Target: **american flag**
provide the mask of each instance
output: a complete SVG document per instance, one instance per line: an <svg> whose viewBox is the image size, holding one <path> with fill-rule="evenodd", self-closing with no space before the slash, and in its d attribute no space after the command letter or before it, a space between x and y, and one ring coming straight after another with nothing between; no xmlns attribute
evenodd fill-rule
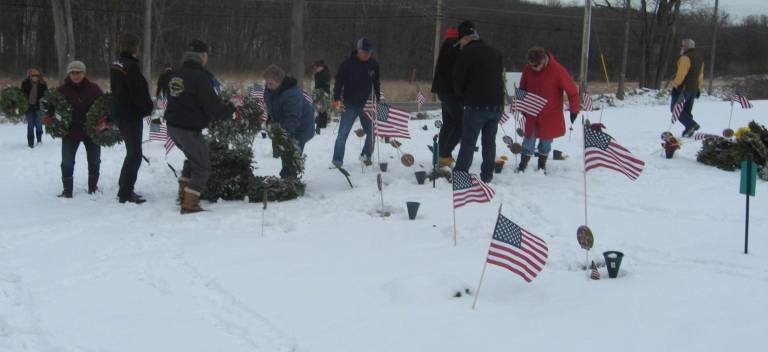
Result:
<svg viewBox="0 0 768 352"><path fill-rule="evenodd" d="M166 125L159 123L151 123L149 130L149 141L164 141L168 138Z"/></svg>
<svg viewBox="0 0 768 352"><path fill-rule="evenodd" d="M465 171L454 171L451 178L453 187L453 200L454 208L460 207L472 202L482 203L489 202L495 194L494 190L489 186L480 180L474 175L472 175Z"/></svg>
<svg viewBox="0 0 768 352"><path fill-rule="evenodd" d="M510 120L510 116L506 113L508 112L502 112L502 113L499 124L505 124L506 122Z"/></svg>
<svg viewBox="0 0 768 352"><path fill-rule="evenodd" d="M587 111L593 111L593 105L592 100L588 92L584 91L581 95L581 106L582 110Z"/></svg>
<svg viewBox="0 0 768 352"><path fill-rule="evenodd" d="M686 101L684 97L681 97L678 101L674 106L672 110L672 113L671 122L674 123L678 120L681 113L683 112Z"/></svg>
<svg viewBox="0 0 768 352"><path fill-rule="evenodd" d="M406 111L381 102L377 104L376 122L374 120L374 133L379 137L401 138L410 139L410 135L408 127L408 123L411 115Z"/></svg>
<svg viewBox="0 0 768 352"><path fill-rule="evenodd" d="M166 139L164 146L165 146L166 151L166 155L174 148L175 144L169 135Z"/></svg>
<svg viewBox="0 0 768 352"><path fill-rule="evenodd" d="M533 93L531 93L521 89L516 89L515 92L516 95L513 104L515 110L529 115L532 117L536 117L541 111L547 103L546 99Z"/></svg>
<svg viewBox="0 0 768 352"><path fill-rule="evenodd" d="M426 103L426 99L425 97L419 89L416 96L417 103L419 106L419 108Z"/></svg>
<svg viewBox="0 0 768 352"><path fill-rule="evenodd" d="M712 138L717 139L722 138L721 136L707 133L699 132L695 132L693 138L694 136L694 140L697 140L714 139Z"/></svg>
<svg viewBox="0 0 768 352"><path fill-rule="evenodd" d="M739 93L735 93L732 97L731 99L732 103L734 101L740 103L741 107L744 109L749 109L753 108L753 106L749 100L743 95Z"/></svg>
<svg viewBox="0 0 768 352"><path fill-rule="evenodd" d="M313 104L313 100L310 94L305 90L302 91L304 97L307 102L311 105Z"/></svg>
<svg viewBox="0 0 768 352"><path fill-rule="evenodd" d="M593 260L592 262L591 265L591 273L590 278L593 280L598 280L600 279L600 275L597 267Z"/></svg>
<svg viewBox="0 0 768 352"><path fill-rule="evenodd" d="M531 282L545 266L548 255L548 248L546 242L541 238L533 234L522 228L501 214L499 214L497 220L488 254L486 261L490 264L496 265L509 270L523 278L527 282Z"/></svg>
<svg viewBox="0 0 768 352"><path fill-rule="evenodd" d="M364 106L364 112L368 117L370 120L370 115L373 111L374 110L373 106L372 95L366 102ZM380 101L382 101L386 100L384 95L382 94L384 93L380 93Z"/></svg>
<svg viewBox="0 0 768 352"><path fill-rule="evenodd" d="M517 113L516 114L516 121L520 129L525 130L525 118L523 114Z"/></svg>
<svg viewBox="0 0 768 352"><path fill-rule="evenodd" d="M166 110L167 106L167 98L163 97L160 97L156 102L156 106L158 110Z"/></svg>
<svg viewBox="0 0 768 352"><path fill-rule="evenodd" d="M597 128L591 128L587 126L585 129L585 171L602 167L622 173L632 180L636 180L644 169L644 162L636 158L629 150L615 142L611 136Z"/></svg>
<svg viewBox="0 0 768 352"><path fill-rule="evenodd" d="M258 100L262 100L263 102L264 96L264 87L260 85L256 85L250 89L249 94L254 98Z"/></svg>

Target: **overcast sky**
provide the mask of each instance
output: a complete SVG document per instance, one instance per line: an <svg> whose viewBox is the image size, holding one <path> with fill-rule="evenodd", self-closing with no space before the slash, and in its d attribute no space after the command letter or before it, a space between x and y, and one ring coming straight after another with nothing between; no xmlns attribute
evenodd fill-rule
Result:
<svg viewBox="0 0 768 352"><path fill-rule="evenodd" d="M733 19L739 19L753 14L758 15L768 15L768 0L720 0L719 5L720 9L731 14ZM559 0L563 4L583 4L584 0ZM714 0L695 0L703 6L714 6ZM633 7L637 7L641 1L638 0L633 0ZM546 3L548 0L527 0L533 2ZM601 2L604 0L597 0Z"/></svg>

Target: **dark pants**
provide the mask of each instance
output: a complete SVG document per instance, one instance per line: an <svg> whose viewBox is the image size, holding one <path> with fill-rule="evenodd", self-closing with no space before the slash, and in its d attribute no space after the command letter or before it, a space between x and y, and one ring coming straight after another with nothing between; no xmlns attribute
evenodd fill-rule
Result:
<svg viewBox="0 0 768 352"><path fill-rule="evenodd" d="M61 170L63 178L70 178L73 176L76 153L81 141L72 138L68 136L64 136L62 139L62 155ZM99 175L101 147L95 143L89 138L82 141L86 149L88 165L88 171L90 176L94 176Z"/></svg>
<svg viewBox="0 0 768 352"><path fill-rule="evenodd" d="M281 159L282 164L282 168L279 174L281 178L296 178L298 175L298 171L293 166L288 164L284 158ZM303 156L303 150L305 146L306 142L300 142L292 138L293 142L297 143L300 152Z"/></svg>
<svg viewBox="0 0 768 352"><path fill-rule="evenodd" d="M460 103L455 97L449 96L440 96L442 112L442 124L439 135L439 157L451 157L453 151L461 139L462 133L462 121L463 109Z"/></svg>
<svg viewBox="0 0 768 352"><path fill-rule="evenodd" d="M689 92L683 91L671 95L671 105L670 109L672 110L679 99L685 99L684 107L678 119L685 128L687 130L692 126L696 124L693 118L692 114L692 110L696 96L696 92Z"/></svg>
<svg viewBox="0 0 768 352"><path fill-rule="evenodd" d="M347 105L341 115L338 133L334 148L333 161L341 165L343 161L347 139L355 121L359 116L362 127L366 133L365 143L361 152L361 155L363 155L370 160L373 149L373 138L372 121L363 115L363 107Z"/></svg>
<svg viewBox="0 0 768 352"><path fill-rule="evenodd" d="M43 132L41 121L41 119L39 115L39 111L35 110L35 111L30 110L26 112L27 124L28 122L27 131L27 137L29 146L34 146L35 136L39 142L41 140Z"/></svg>
<svg viewBox="0 0 768 352"><path fill-rule="evenodd" d="M142 159L142 145L143 119L128 120L130 121L119 120L118 123L119 130L125 144L126 152L119 180L119 187L118 196L122 197L126 197L130 195L134 192L134 188L137 178L138 171L141 165Z"/></svg>
<svg viewBox="0 0 768 352"><path fill-rule="evenodd" d="M190 130L167 126L168 134L175 144L185 155L186 159L183 166L182 172L182 176L189 179L188 187L194 191L201 192L205 189L210 173L210 162L208 146L203 136L201 131Z"/></svg>
<svg viewBox="0 0 768 352"><path fill-rule="evenodd" d="M472 163L473 156L478 137L482 132L482 151L481 178L486 179L491 178L493 174L496 150L495 139L501 114L501 112L496 111L478 110L468 109L463 111L462 135L460 148L454 170L463 171L468 171Z"/></svg>
<svg viewBox="0 0 768 352"><path fill-rule="evenodd" d="M328 113L326 112L319 112L317 118L317 127L320 128L325 128L327 127L328 119Z"/></svg>

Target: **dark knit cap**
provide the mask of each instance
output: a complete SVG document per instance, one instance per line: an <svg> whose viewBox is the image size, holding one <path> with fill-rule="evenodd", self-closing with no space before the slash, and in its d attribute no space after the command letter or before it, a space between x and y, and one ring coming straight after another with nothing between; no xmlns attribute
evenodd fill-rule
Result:
<svg viewBox="0 0 768 352"><path fill-rule="evenodd" d="M203 53L207 53L209 52L209 48L207 44L200 40L196 39L191 41L188 45L187 51L192 52Z"/></svg>
<svg viewBox="0 0 768 352"><path fill-rule="evenodd" d="M467 20L461 23L458 28L458 34L459 38L463 38L464 36L471 35L475 34L474 35L478 34L474 24L473 22Z"/></svg>

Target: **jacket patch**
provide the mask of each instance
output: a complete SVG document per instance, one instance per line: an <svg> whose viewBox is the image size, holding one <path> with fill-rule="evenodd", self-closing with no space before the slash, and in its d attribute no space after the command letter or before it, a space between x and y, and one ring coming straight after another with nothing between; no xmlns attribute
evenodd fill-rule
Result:
<svg viewBox="0 0 768 352"><path fill-rule="evenodd" d="M182 78L178 77L173 77L172 79L171 77L169 84L168 84L170 96L177 97L184 92L184 81Z"/></svg>

